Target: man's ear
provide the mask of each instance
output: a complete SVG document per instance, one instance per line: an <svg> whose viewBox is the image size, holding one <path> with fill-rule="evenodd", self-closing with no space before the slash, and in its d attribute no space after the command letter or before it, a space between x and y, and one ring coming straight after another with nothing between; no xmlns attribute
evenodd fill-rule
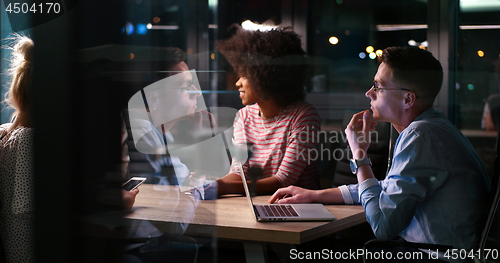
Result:
<svg viewBox="0 0 500 263"><path fill-rule="evenodd" d="M405 108L409 108L413 107L415 103L417 98L414 92L409 91L407 92L406 93L404 99Z"/></svg>

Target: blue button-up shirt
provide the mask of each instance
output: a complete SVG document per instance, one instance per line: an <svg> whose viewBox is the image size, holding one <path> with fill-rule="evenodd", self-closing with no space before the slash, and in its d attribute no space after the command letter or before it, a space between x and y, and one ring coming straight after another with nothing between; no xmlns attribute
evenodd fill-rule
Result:
<svg viewBox="0 0 500 263"><path fill-rule="evenodd" d="M472 145L465 137L442 113L430 108L413 121L399 136L396 142L391 168L384 180L368 179L360 184L339 187L346 203L363 205L367 219L378 239L386 240L400 236L408 241L451 245L455 248L471 249L476 236L479 232L481 215L486 207L487 194L490 190L490 184L483 164Z"/></svg>

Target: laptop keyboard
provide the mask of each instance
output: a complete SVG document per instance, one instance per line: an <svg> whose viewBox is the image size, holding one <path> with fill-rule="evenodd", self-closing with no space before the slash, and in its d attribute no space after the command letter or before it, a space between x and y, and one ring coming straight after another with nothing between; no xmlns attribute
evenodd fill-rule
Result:
<svg viewBox="0 0 500 263"><path fill-rule="evenodd" d="M262 205L265 215L271 217L297 217L298 215L297 213L291 205Z"/></svg>

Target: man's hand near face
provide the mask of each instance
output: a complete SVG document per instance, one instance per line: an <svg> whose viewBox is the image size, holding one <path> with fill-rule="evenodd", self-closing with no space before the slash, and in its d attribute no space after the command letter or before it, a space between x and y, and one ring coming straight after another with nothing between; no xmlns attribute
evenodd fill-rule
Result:
<svg viewBox="0 0 500 263"><path fill-rule="evenodd" d="M375 130L377 123L371 120L371 114L369 110L365 110L356 114L354 114L350 122L345 130L346 135L353 155L353 159L362 159L367 158L367 151L371 141L370 131ZM358 183L361 183L367 179L374 178L374 175L370 165L361 165L357 170L356 176L357 174Z"/></svg>
<svg viewBox="0 0 500 263"><path fill-rule="evenodd" d="M347 126L345 130L346 135L351 149L353 154L353 159L362 159L367 157L366 153L371 141L371 136L370 132L375 130L377 122L371 120L371 114L369 110L367 110L354 114L350 122Z"/></svg>

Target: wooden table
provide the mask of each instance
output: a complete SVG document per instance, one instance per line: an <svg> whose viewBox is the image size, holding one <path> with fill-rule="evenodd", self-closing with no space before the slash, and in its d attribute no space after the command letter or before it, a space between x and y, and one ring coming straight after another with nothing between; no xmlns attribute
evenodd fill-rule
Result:
<svg viewBox="0 0 500 263"><path fill-rule="evenodd" d="M300 244L325 236L350 227L365 222L366 220L362 206L334 205L326 205L327 209L337 218L333 221L313 222L257 222L252 213L246 197L236 195L209 201L201 201L196 205L189 196L174 190L169 186L146 185L141 186L131 213L126 214L125 218L137 220L149 220L155 225L177 224L181 222L189 225L186 231L186 235L203 236L209 236L233 240L244 241L247 261L260 261L263 252L260 244L265 243ZM258 196L254 198L254 204L265 203L269 196Z"/></svg>

